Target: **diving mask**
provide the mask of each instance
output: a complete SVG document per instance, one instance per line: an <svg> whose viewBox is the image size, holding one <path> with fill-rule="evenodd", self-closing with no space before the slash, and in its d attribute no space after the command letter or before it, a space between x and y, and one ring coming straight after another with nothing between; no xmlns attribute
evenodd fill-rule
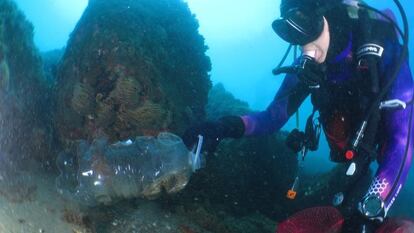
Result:
<svg viewBox="0 0 414 233"><path fill-rule="evenodd" d="M324 28L324 19L322 15L312 11L306 10L299 8L293 8L283 14L281 18L276 20L272 23L272 27L276 34L284 40L294 45L298 45L302 46L307 44L317 39L321 34Z"/></svg>

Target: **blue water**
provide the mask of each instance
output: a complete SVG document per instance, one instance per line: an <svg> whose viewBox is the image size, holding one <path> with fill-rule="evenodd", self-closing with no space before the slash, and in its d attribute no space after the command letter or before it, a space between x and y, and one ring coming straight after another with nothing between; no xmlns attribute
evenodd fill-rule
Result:
<svg viewBox="0 0 414 233"><path fill-rule="evenodd" d="M258 1L244 0L187 0L192 11L196 14L200 24L200 31L204 36L209 47L208 53L212 62L211 77L214 83L222 82L226 89L233 93L237 98L247 101L254 110L263 110L271 100L283 80L282 77L274 77L270 71L276 66L288 45L277 37L271 29L270 24L279 14L278 6L280 2L276 0L262 0ZM35 42L41 51L46 51L63 47L87 3L87 0L15 0L35 27ZM333 165L328 160L328 151L326 142L322 139L322 145L319 151L308 156L307 169L310 173L327 170ZM414 215L414 204L406 205L410 195L414 195L414 170L411 171L410 177L395 207L401 213ZM369 0L368 3L381 9L390 8L396 13L393 1L379 1ZM410 22L414 22L414 3L410 1L402 1ZM300 109L301 123L302 127L311 107L308 100ZM295 127L295 119L291 119L283 129L288 130ZM410 49L412 55L414 51L414 40L411 40ZM414 39L414 30L411 30L410 36ZM411 67L414 67L414 63L411 59Z"/></svg>

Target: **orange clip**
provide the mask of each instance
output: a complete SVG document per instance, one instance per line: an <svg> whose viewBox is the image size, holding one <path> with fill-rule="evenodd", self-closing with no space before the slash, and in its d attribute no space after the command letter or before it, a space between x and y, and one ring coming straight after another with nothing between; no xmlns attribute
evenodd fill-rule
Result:
<svg viewBox="0 0 414 233"><path fill-rule="evenodd" d="M288 190L286 197L291 200L294 200L296 198L297 192L293 190Z"/></svg>

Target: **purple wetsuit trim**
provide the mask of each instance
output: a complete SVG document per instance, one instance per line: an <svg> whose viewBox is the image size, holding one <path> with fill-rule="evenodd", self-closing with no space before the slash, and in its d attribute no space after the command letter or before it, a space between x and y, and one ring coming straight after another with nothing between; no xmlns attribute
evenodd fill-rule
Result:
<svg viewBox="0 0 414 233"><path fill-rule="evenodd" d="M265 111L243 116L242 117L245 127L245 136L256 135L261 135L270 134L278 130L287 122L290 117L288 110L289 98L286 97L286 94L292 91L292 90L299 82L298 78L294 75L287 75L284 80L279 90L274 99Z"/></svg>
<svg viewBox="0 0 414 233"><path fill-rule="evenodd" d="M383 131L385 139L383 144L380 149L381 152L378 158L379 166L373 182L367 194L373 194L380 195L385 202L385 209L388 211L402 187L407 177L411 165L413 150L413 136L411 131L410 141L407 141L408 137L410 116L412 105L409 105L406 109L392 110L384 110L382 114L383 122ZM397 78L392 87L387 99L398 99L408 103L413 97L413 81L411 72L407 60L401 68ZM389 46L388 50L393 52L393 55L389 52L385 54L382 70L386 73L386 77L390 77L395 61L398 60L399 52L398 47L394 46ZM406 147L409 150L406 152ZM407 158L405 156L407 152Z"/></svg>

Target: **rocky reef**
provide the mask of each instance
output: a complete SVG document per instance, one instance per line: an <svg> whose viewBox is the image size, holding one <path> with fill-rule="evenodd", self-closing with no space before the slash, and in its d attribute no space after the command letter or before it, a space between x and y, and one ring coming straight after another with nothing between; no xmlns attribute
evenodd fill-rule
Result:
<svg viewBox="0 0 414 233"><path fill-rule="evenodd" d="M3 157L7 156L13 160L21 162L31 158L44 161L49 160L50 151L53 139L51 127L51 117L49 105L45 104L50 100L48 85L47 81L44 77L40 55L33 42L33 25L29 23L13 1L7 0L0 0L0 120L0 153Z"/></svg>
<svg viewBox="0 0 414 233"><path fill-rule="evenodd" d="M290 206L289 213L293 213L300 210L317 206L328 206L333 204L335 197L338 193L345 193L343 204L340 208L343 214L346 214L349 206L357 206L359 201L361 200L366 193L372 180L373 173L371 169L368 169L367 174L364 175L357 180L347 178L345 174L348 168L347 164L338 164L328 172L310 175L305 175L301 178L302 182L299 188L298 194L299 193L297 200Z"/></svg>
<svg viewBox="0 0 414 233"><path fill-rule="evenodd" d="M206 108L207 115L207 119L212 121L216 120L221 117L227 115L242 115L251 112L249 105L245 102L235 98L231 93L226 90L223 84L219 83L215 84L209 93L208 98L208 102Z"/></svg>
<svg viewBox="0 0 414 233"><path fill-rule="evenodd" d="M205 154L207 161L206 167L193 174L185 189L174 195L169 194L162 195L160 199L150 202L139 199L125 200L113 206L100 206L80 213L79 216L87 216L92 224L89 228L97 232L168 232L191 233L197 232L204 233L245 233L274 232L276 225L276 220L287 217L286 207L291 203L285 196L286 192L292 183L297 169L297 157L284 145L285 132L265 137L249 138L234 140L226 140L221 143L215 154ZM237 99L230 93L225 90L222 85L214 86L209 94L207 115L211 115L210 109L217 113L236 115L251 112L248 105ZM226 105L217 104L222 96L226 96Z"/></svg>
<svg viewBox="0 0 414 233"><path fill-rule="evenodd" d="M260 213L274 220L283 218L287 215L283 208L291 203L285 196L293 181L297 170L297 156L289 150L285 144L286 132L278 132L273 135L222 141L217 150L214 154L207 154L207 162L205 168L193 176L185 191L180 194L183 200L195 199L218 204L228 212L240 216L246 216L254 212ZM207 108L207 116L213 120L225 115L241 115L252 112L247 103L240 100L224 89L223 85L217 84L210 90Z"/></svg>
<svg viewBox="0 0 414 233"><path fill-rule="evenodd" d="M211 68L209 59L205 54L206 48L203 37L198 33L198 23L185 2L173 0L161 0L157 1L147 0L91 0L71 36L57 73L58 84L57 89L57 113L55 119L55 124L60 140L66 145L74 140L83 139L89 140L104 135L113 142L141 135L155 135L165 130L180 134L191 120L204 118L208 92L211 86L208 72Z"/></svg>
<svg viewBox="0 0 414 233"><path fill-rule="evenodd" d="M182 0L90 0L65 49L39 54L33 43L33 28L11 0L0 0L0 202L4 207L0 214L0 232L96 232L103 233L110 232L249 233L274 232L276 222L303 208L330 204L333 195L339 191L343 183L344 166L339 166L329 173L303 177L297 199L293 201L286 198L286 192L291 186L298 169L297 158L285 145L286 132L280 132L269 136L222 141L215 154L206 154L206 167L191 175L185 159L181 170L170 169L169 176L150 177L159 170L150 169L144 177L149 178L147 186L139 187L142 176L133 168L152 167L150 159L160 155L148 155L133 162L130 158L143 148L128 150L125 157L120 157L118 151L132 148L119 146L124 140L143 135L156 135L161 131L169 131L180 135L192 122L206 119L213 120L225 115L240 115L252 112L247 103L237 99L220 84L211 88L209 73L211 67L203 37L199 34L197 20ZM87 207L65 196L59 188L63 181L75 190L79 186L86 196L105 198ZM98 171L96 177L83 177L81 181L75 180L82 176L75 162L93 171ZM27 162L28 157L55 169L33 172L32 163ZM77 162L74 149L80 141L88 147ZM100 189L93 182L102 179L101 172L111 178L106 180L108 189ZM362 193L371 180L367 177L356 192ZM165 168L167 163L159 163L157 167ZM62 175L55 181L58 168ZM25 170L15 161L23 162ZM183 155L189 152L182 146ZM64 158L56 156L62 151ZM124 173L117 176L110 172ZM93 187L92 192L84 187ZM74 166L76 172L69 173ZM103 190L107 196L100 195ZM134 181L137 189L133 189Z"/></svg>
<svg viewBox="0 0 414 233"><path fill-rule="evenodd" d="M99 138L107 139L108 151L112 152L114 143L142 135L155 135L164 130L180 135L192 122L207 119L213 120L224 115L241 115L252 111L246 103L235 98L219 84L212 89L209 74L211 68L203 38L198 32L198 22L182 0L120 0L90 0L88 6L73 32L65 49L39 54L33 43L33 28L10 0L0 0L0 117L0 130L1 153L12 155L2 159L5 165L13 163L10 156L29 156L43 163L57 157L58 152L66 153L72 151L81 140L88 146ZM286 192L294 178L297 167L297 158L284 145L284 132L272 136L223 141L215 154L207 154L207 166L192 176L185 189L178 192L169 192L165 185L158 185L156 189L158 200L150 202L129 194L108 206L80 207L65 196L58 195L54 180L56 173L19 173L20 179L0 186L5 188L0 194L0 200L6 199L12 205L31 204L30 214L39 209L48 209L46 215L53 217L54 227L36 219L36 214L17 220L21 225L34 226L42 230L59 229L54 232L229 232L274 232L275 220L285 217ZM14 170L15 166L2 169L5 173L2 177L18 176L8 170ZM90 167L102 168L99 162ZM47 164L56 169L54 161ZM13 192L19 192L18 198L14 198Z"/></svg>
<svg viewBox="0 0 414 233"><path fill-rule="evenodd" d="M57 49L49 51L43 52L40 54L42 59L44 75L48 83L51 87L55 87L57 83L56 84L57 78L56 79L57 74L57 70L63 55L65 51L65 47L61 49Z"/></svg>

